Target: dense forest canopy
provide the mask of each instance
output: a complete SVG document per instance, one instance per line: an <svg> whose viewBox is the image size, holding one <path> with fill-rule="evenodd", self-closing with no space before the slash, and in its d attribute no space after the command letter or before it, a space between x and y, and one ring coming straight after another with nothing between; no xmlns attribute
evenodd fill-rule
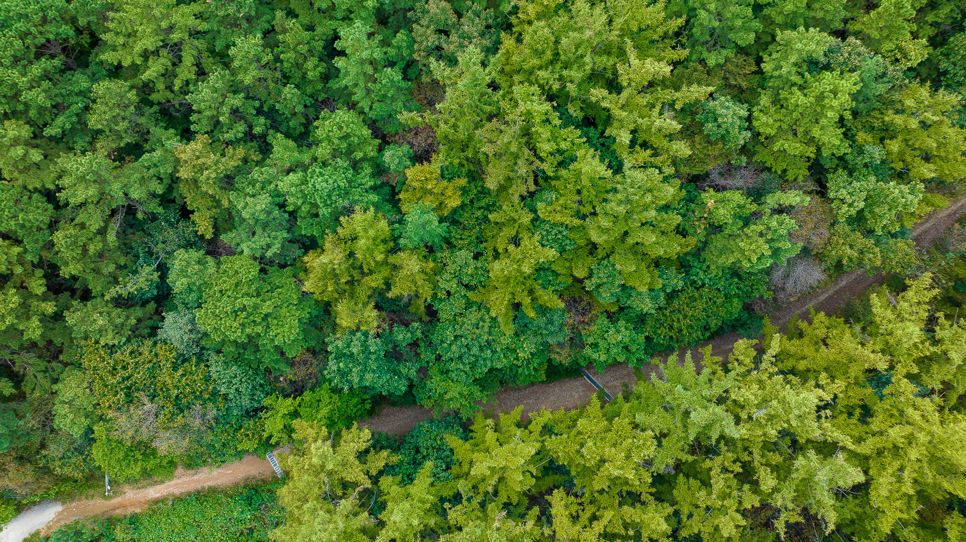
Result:
<svg viewBox="0 0 966 542"><path fill-rule="evenodd" d="M695 344L722 330L760 331L763 311L799 296L839 272L856 269L918 275L925 270L910 238L910 226L958 192L966 175L966 7L941 0L668 0L234 0L0 0L0 491L6 502L55 491L105 470L121 480L168 472L177 464L210 464L277 443L345 429L378 404L420 405L467 417L499 387L553 379L586 364L643 363L657 353ZM896 386L929 413L921 423L962 436L960 353L950 345L946 367L888 366L875 354L825 371L815 342L780 343L773 371L809 383L810 409L838 421L770 430L768 438L823 438L856 454L834 469L843 489L875 479L866 461L885 452L855 435L874 427L866 378ZM951 443L947 466L922 475L928 496L916 496L909 479L866 492L887 520L838 511L826 495L804 502L799 488L777 490L767 473L738 511L766 505L793 522L803 507L827 525L850 524L856 541L896 535L906 501L954 506L939 472L964 468ZM942 311L959 310L966 287L961 241L939 267ZM901 331L929 333L931 349L961 331L929 317ZM675 500L645 484L632 490L662 502L646 514L685 514ZM738 357L734 368L700 377L704 383L768 372ZM705 430L752 450L751 436L707 418ZM693 537L730 537L733 515L713 533L694 527ZM523 530L529 513L518 495L509 516ZM798 447L818 464L834 460L827 448ZM732 453L760 469L778 458ZM641 426L644 454L662 429ZM908 444L881 445L918 459ZM824 404L836 396L854 396L853 403ZM553 462L579 476L563 455ZM587 505L559 499L563 511ZM710 484L703 474L681 484Z"/></svg>

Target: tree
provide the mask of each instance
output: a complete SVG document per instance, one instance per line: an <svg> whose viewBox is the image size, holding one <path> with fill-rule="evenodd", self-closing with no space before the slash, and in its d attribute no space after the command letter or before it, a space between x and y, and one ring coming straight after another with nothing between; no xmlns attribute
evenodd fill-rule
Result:
<svg viewBox="0 0 966 542"><path fill-rule="evenodd" d="M283 397L272 395L265 397L263 405L267 408L260 414L264 437L273 444L280 444L292 442L296 429L297 422L316 424L332 432L348 428L368 411L370 404L363 394L355 390L348 393L341 393L332 390L327 383L298 397Z"/></svg>
<svg viewBox="0 0 966 542"><path fill-rule="evenodd" d="M9 348L18 348L30 342L41 342L49 332L51 324L50 318L56 309L55 296L48 291L41 264L41 252L50 241L50 231L48 227L54 213L52 206L39 195L11 185L0 183L0 229L8 239L0 239L0 275L4 284L0 291L0 344Z"/></svg>
<svg viewBox="0 0 966 542"><path fill-rule="evenodd" d="M838 170L827 176L828 196L839 221L854 223L862 230L879 235L893 233L901 227L900 215L913 213L917 208L924 192L922 184L918 182L902 183L894 179L883 178L881 165L886 155L885 149L878 146L868 145L860 149L854 148L845 159L853 166L846 170Z"/></svg>
<svg viewBox="0 0 966 542"><path fill-rule="evenodd" d="M966 178L966 163L963 158L966 151L966 130L957 126L953 114L958 104L956 96L942 90L934 92L919 84L909 85L898 93L897 103L880 117L884 132L882 141L886 151L886 160L896 169L906 174L911 182L935 180L942 182L953 182Z"/></svg>
<svg viewBox="0 0 966 542"><path fill-rule="evenodd" d="M368 331L350 331L329 338L328 343L329 358L326 367L326 374L335 385L345 390L356 389L372 395L402 395L417 378L417 372L421 365L415 355L410 345L417 344L423 338L422 328L418 323L407 327L395 326L389 331L376 335Z"/></svg>
<svg viewBox="0 0 966 542"><path fill-rule="evenodd" d="M233 205L233 228L225 232L222 239L232 245L238 253L267 262L289 264L303 253L292 239L292 218L280 208L285 196L277 189L277 179L272 170L268 168L258 168L236 185L229 197Z"/></svg>
<svg viewBox="0 0 966 542"><path fill-rule="evenodd" d="M755 158L766 165L799 180L807 174L811 163L820 152L827 156L838 156L849 150L841 120L850 118L853 102L850 95L859 88L858 74L839 69L824 70L814 73L809 68L810 63L820 63L835 41L832 37L813 28L782 32L777 35L776 42L762 63L767 88L762 94L753 114L753 122L760 139L760 146Z"/></svg>
<svg viewBox="0 0 966 542"><path fill-rule="evenodd" d="M414 44L413 59L429 66L432 60L451 66L456 64L461 53L471 47L475 48L488 54L495 52L499 39L494 10L488 7L484 8L477 3L473 2L462 5L458 13L453 4L446 0L430 0L429 2L417 4L410 16L413 20L412 33Z"/></svg>
<svg viewBox="0 0 966 542"><path fill-rule="evenodd" d="M286 523L271 533L271 538L280 542L313 541L364 541L371 539L365 535L369 530L370 518L361 502L364 497L376 495L373 477L390 461L389 452L369 452L370 431L356 427L344 431L330 439L328 431L324 427L297 420L294 423L296 445L291 454L280 454L280 464L289 474L286 485L278 490L279 503L286 509Z"/></svg>
<svg viewBox="0 0 966 542"><path fill-rule="evenodd" d="M535 477L539 472L538 468L546 454L539 437L542 425L538 422L533 422L526 428L520 427L521 406L510 413L500 414L498 423L478 413L469 439L465 442L451 436L447 439L454 452L457 463L452 470L458 488L465 500L481 500L486 504L493 503L500 507L519 503L537 481Z"/></svg>
<svg viewBox="0 0 966 542"><path fill-rule="evenodd" d="M178 191L185 204L192 212L191 218L195 223L201 236L211 238L215 233L216 224L220 226L228 219L231 201L229 188L233 179L240 174L249 154L244 148L214 144L208 135L202 134L189 143L177 146L174 151L179 162L178 175Z"/></svg>
<svg viewBox="0 0 966 542"><path fill-rule="evenodd" d="M442 517L439 510L439 495L432 490L433 478L433 464L428 462L411 484L401 485L397 477L383 476L379 482L386 508L379 518L384 524L376 538L376 542L405 541L416 542L423 539L420 534L430 530L438 530Z"/></svg>
<svg viewBox="0 0 966 542"><path fill-rule="evenodd" d="M339 74L330 83L330 88L340 93L340 105L354 104L387 132L399 131L401 125L395 117L410 107L407 99L410 83L404 79L402 69L406 58L411 55L412 39L408 32L401 32L395 35L390 44L384 46L380 35L373 32L373 27L357 19L353 24L342 27L339 32L339 38L333 46L345 52L346 56L333 59L333 63L339 68Z"/></svg>
<svg viewBox="0 0 966 542"><path fill-rule="evenodd" d="M894 59L904 66L914 66L924 59L928 52L928 42L924 39L914 39L917 25L913 21L919 8L926 4L926 0L883 0L877 3L876 7L867 11L848 23L849 31L859 35L862 42L877 52Z"/></svg>
<svg viewBox="0 0 966 542"><path fill-rule="evenodd" d="M817 313L811 325L801 324L787 338L770 340L781 368L798 373L837 394L836 401L827 406L836 444L844 449L843 459L861 468L869 482L868 493L863 493L857 502L839 505L843 515L848 514L850 520L839 528L858 537L881 538L894 531L917 532L924 528L914 511L928 502L962 494L963 458L959 451L963 445L962 415L950 406L966 391L960 341L966 333L962 323L952 324L942 315L931 315L928 304L937 291L929 285L930 277L926 275L890 301L885 294L871 298L871 320L862 327ZM773 327L766 330L766 337L777 337ZM926 326L929 318L935 318L934 326Z"/></svg>
<svg viewBox="0 0 966 542"><path fill-rule="evenodd" d="M146 458L161 456L175 457L198 451L204 447L204 442L213 423L214 411L210 404L215 399L209 375L205 366L194 361L179 363L173 346L142 341L114 350L87 343L81 359L86 379L89 379L91 395L96 399L97 412L103 421L95 425L95 439L105 440L102 445L106 454L111 446L130 447L128 453L144 453ZM117 460L102 456L96 448L93 456L102 467ZM115 439L119 444L111 444Z"/></svg>
<svg viewBox="0 0 966 542"><path fill-rule="evenodd" d="M727 151L736 157L733 163L741 166L744 162L744 157L737 154L740 148L751 139L751 132L748 128L747 120L749 113L748 107L725 96L716 96L711 100L703 102L703 111L695 117L703 126L703 133L713 141L721 141L725 146Z"/></svg>
<svg viewBox="0 0 966 542"><path fill-rule="evenodd" d="M568 9L557 9L558 3L522 3L513 27L513 40L503 40L495 62L497 81L507 97L533 95L562 104L576 117L590 116L605 135L615 139L614 148L628 166L649 166L668 167L673 156L686 156L689 151L685 142L672 140L680 125L666 115L665 105L673 104L676 109L686 103L703 99L711 91L709 87L689 86L676 91L666 88L660 83L671 74L671 62L683 59L687 52L673 48L665 38L684 21L666 19L663 2L646 6L628 2L611 2L596 4L580 0L569 3ZM546 145L552 141L544 137L540 142ZM523 90L532 85L533 91Z"/></svg>
<svg viewBox="0 0 966 542"><path fill-rule="evenodd" d="M583 539L591 532L603 538L619 540L627 539L637 533L653 539L665 536L671 530L665 519L672 511L667 504L653 502L651 472L641 465L653 462L658 448L650 431L635 428L626 406L610 421L602 413L599 402L595 396L586 407L574 414L561 414L551 417L550 423L557 435L547 438L545 444L547 451L558 464L566 466L581 497L566 496L560 489L555 491L551 500L554 535L561 539Z"/></svg>
<svg viewBox="0 0 966 542"><path fill-rule="evenodd" d="M389 255L393 244L389 225L385 218L370 209L343 218L337 232L328 236L322 249L311 252L304 258L306 271L304 288L318 299L330 303L338 325L345 330L357 329L375 330L379 314L375 308L375 295L388 289L387 296L394 298L404 298L411 296L413 307L417 309L432 293L432 271L435 266L418 252L404 251ZM386 288L391 281L392 288Z"/></svg>
<svg viewBox="0 0 966 542"><path fill-rule="evenodd" d="M213 67L209 50L200 33L208 28L203 16L205 5L199 2L178 5L176 0L164 0L160 3L141 0L125 4L110 14L103 40L111 47L103 56L104 61L131 71L132 79L139 82L145 89L149 98L156 103L176 100L197 80L199 72L210 72Z"/></svg>
<svg viewBox="0 0 966 542"><path fill-rule="evenodd" d="M491 315L497 318L505 332L511 331L515 307L519 306L522 312L532 318L536 317L535 305L551 308L563 308L563 303L553 292L541 286L537 280L536 271L540 265L550 262L557 255L556 251L540 245L532 235L522 237L519 245L509 245L488 265L489 279L487 286L471 294L470 298L488 306Z"/></svg>
<svg viewBox="0 0 966 542"><path fill-rule="evenodd" d="M367 208L377 204L380 200L373 190L377 183L371 170L366 166L350 167L348 163L340 159L332 162L317 163L305 170L295 170L278 181L278 187L284 195L285 205L288 210L295 212L299 232L312 238L323 239L338 227L338 219L357 208Z"/></svg>
<svg viewBox="0 0 966 542"><path fill-rule="evenodd" d="M310 299L303 299L292 269L269 268L264 275L256 262L245 256L228 256L219 261L213 272L203 281L201 306L195 311L198 326L207 336L207 346L221 349L229 357L254 367L279 371L289 366L286 357L295 357L307 344L308 321L312 311Z"/></svg>
<svg viewBox="0 0 966 542"><path fill-rule="evenodd" d="M665 211L660 206L675 203L680 196L677 182L664 177L655 168L631 169L617 176L607 171L595 155L583 154L562 173L549 203L537 203L538 216L550 222L569 226L568 237L575 247L561 253L551 265L567 283L571 277L584 280L595 262L610 260L619 271L624 284L642 292L661 286L654 263L662 259L672 259L689 249L693 242L677 234L675 227L681 218Z"/></svg>
<svg viewBox="0 0 966 542"><path fill-rule="evenodd" d="M707 189L692 206L694 221L689 227L702 247L701 257L711 269L725 269L736 267L745 271L758 271L769 268L774 264L784 264L787 259L797 254L800 248L789 241L789 234L797 228L794 221L790 216L774 212L780 207L806 204L808 198L799 192L791 191L767 195L760 206L738 191L713 192Z"/></svg>
<svg viewBox="0 0 966 542"><path fill-rule="evenodd" d="M312 140L318 143L315 152L316 157L324 163L328 163L342 160L356 171L363 171L358 169L358 165L368 165L374 169L376 164L377 152L379 143L367 126L364 118L359 112L349 109L338 109L334 111L323 110L314 125L315 129L312 134Z"/></svg>
<svg viewBox="0 0 966 542"><path fill-rule="evenodd" d="M441 249L449 233L449 227L447 223L441 223L438 216L433 212L431 207L423 203L417 203L409 207L403 217L402 223L394 227L394 234L398 237L400 247L404 249L416 249L422 247L431 247L435 252Z"/></svg>
<svg viewBox="0 0 966 542"><path fill-rule="evenodd" d="M428 207L441 217L445 217L454 209L462 203L461 189L468 181L464 178L458 178L446 180L441 179L439 158L434 156L433 160L429 163L413 166L405 170L406 180L399 194L399 199L404 212L416 205L421 204Z"/></svg>
<svg viewBox="0 0 966 542"><path fill-rule="evenodd" d="M756 38L756 34L762 30L762 23L753 11L756 2L745 0L738 2L722 2L718 0L704 0L697 2L670 1L668 7L669 13L675 16L685 15L687 21L684 32L688 41L689 57L706 62L709 67L719 66L739 52L740 49L752 45Z"/></svg>

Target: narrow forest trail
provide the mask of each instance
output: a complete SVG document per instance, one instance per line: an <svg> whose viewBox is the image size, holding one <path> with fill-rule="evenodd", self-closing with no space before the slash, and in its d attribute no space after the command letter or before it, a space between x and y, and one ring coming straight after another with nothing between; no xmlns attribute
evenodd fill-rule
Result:
<svg viewBox="0 0 966 542"><path fill-rule="evenodd" d="M583 376L546 383L540 383L518 388L500 389L483 408L497 412L508 412L522 405L524 416L546 409L572 409L586 403L597 390ZM863 270L842 274L826 288L793 302L770 316L771 323L780 329L795 316L808 316L810 306L821 312L830 313L842 307L851 298L882 280L882 275L869 277ZM384 407L378 414L362 424L375 431L405 435L416 423L433 417L431 410L421 407ZM931 213L912 228L912 237L920 248L929 246L948 228L966 213L966 197L943 209ZM607 367L603 374L587 366L585 370L611 394L619 393L624 385L632 387L636 380L633 368L625 363ZM712 346L712 355L724 358L729 355L735 342L743 337L738 333L727 333L690 348L683 348L676 353L681 361L688 350L692 351L694 360L699 363L703 356L697 349ZM657 365L647 363L640 371L645 375L655 372ZM654 357L665 358L675 354L665 353Z"/></svg>
<svg viewBox="0 0 966 542"><path fill-rule="evenodd" d="M174 480L144 488L117 488L118 496L108 500L98 499L81 500L63 505L52 501L27 510L6 525L0 535L0 542L20 542L38 528L44 535L75 520L99 514L125 514L141 510L153 501L215 487L225 487L251 480L275 476L272 465L260 456L247 456L241 460L215 469L207 468L176 472ZM495 412L506 412L523 405L525 416L544 409L573 409L585 404L597 390L583 376L552 382L499 390L484 407ZM840 309L848 300L881 280L881 276L868 277L862 270L841 275L826 288L794 302L771 316L771 322L779 328L797 315L807 314L810 306L823 313ZM404 434L420 421L432 418L432 411L421 407L384 407L378 414L361 424L375 431L398 434ZM919 247L927 247L959 218L966 214L966 197L943 209L931 214L913 228L913 238ZM625 363L608 367L602 374L588 366L587 372L609 392L618 393L624 385L633 386L635 380L634 369ZM730 354L733 344L742 337L735 333L728 333L689 349L677 351L680 360L685 351L711 346L713 355L723 357ZM655 364L645 364L641 371L645 376L657 370ZM698 362L702 357L699 352L695 358Z"/></svg>

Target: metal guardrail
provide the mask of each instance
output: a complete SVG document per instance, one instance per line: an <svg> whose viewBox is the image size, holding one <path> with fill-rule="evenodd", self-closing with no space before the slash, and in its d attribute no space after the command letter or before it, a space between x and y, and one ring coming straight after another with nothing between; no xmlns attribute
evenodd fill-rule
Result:
<svg viewBox="0 0 966 542"><path fill-rule="evenodd" d="M279 478L282 478L284 475L284 473L278 464L277 460L272 452L266 452L266 457L272 466L276 473Z"/></svg>
<svg viewBox="0 0 966 542"><path fill-rule="evenodd" d="M595 380L587 371L580 367L580 372L589 383L596 389L603 392L604 398L608 401L612 401L613 397L604 389L602 385Z"/></svg>

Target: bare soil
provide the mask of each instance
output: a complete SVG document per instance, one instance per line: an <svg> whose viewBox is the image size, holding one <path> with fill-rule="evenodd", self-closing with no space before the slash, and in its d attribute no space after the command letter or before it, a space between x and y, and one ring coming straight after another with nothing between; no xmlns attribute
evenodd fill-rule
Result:
<svg viewBox="0 0 966 542"><path fill-rule="evenodd" d="M216 469L204 468L186 471L180 469L175 474L175 478L165 483L141 489L130 489L122 486L115 491L121 495L110 499L89 499L66 504L40 532L45 535L77 519L100 514L113 515L128 514L140 511L154 501L193 492L212 487L224 487L238 484L248 480L274 477L276 474L268 461L262 457L250 455L236 462L222 466Z"/></svg>
<svg viewBox="0 0 966 542"><path fill-rule="evenodd" d="M97 514L126 514L143 510L150 502L212 487L224 487L238 484L250 479L265 478L276 475L268 461L258 456L248 456L239 461L213 470L207 468L177 472L173 480L155 486L139 489L122 487L117 490L120 495L111 499L91 499L69 503L44 525L50 513L59 503L26 511L9 524L30 524L34 530L43 526L42 533L46 534L75 520ZM508 412L522 405L525 417L542 410L573 409L586 403L597 390L583 377L499 390L484 408L492 413ZM847 300L880 281L882 276L868 277L863 271L841 275L827 288L792 303L772 315L771 322L780 328L797 315L806 317L810 306L821 312L832 312L842 307ZM422 407L402 407L390 406L382 409L377 414L361 424L375 431L403 435L417 423L433 417L433 412ZM934 212L913 228L913 238L919 247L927 247L966 212L966 199L961 199L945 209ZM627 364L609 366L602 375L589 366L587 371L612 394L620 393L623 387L633 386L637 374L645 376L659 370L656 364L648 363L637 372ZM713 356L726 357L741 336L730 332L690 349L694 351L710 344ZM18 538L4 538L2 542L19 542L30 533L26 532ZM688 349L658 357L683 356ZM703 356L695 352L694 359L699 363Z"/></svg>

